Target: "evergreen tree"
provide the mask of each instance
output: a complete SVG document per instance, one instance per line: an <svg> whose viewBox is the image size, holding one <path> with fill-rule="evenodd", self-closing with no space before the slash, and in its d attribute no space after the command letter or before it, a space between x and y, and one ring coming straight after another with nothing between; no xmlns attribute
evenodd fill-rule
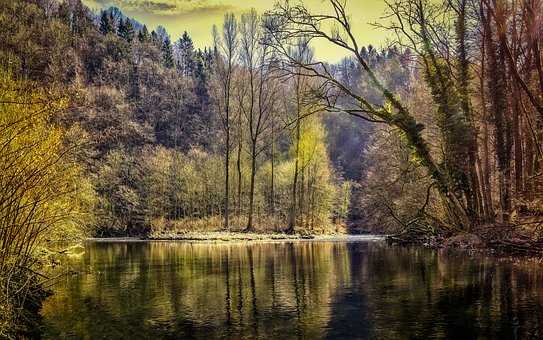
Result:
<svg viewBox="0 0 543 340"><path fill-rule="evenodd" d="M151 33L151 39L152 43L158 46L162 46L162 42L160 42L157 34L155 30L154 29Z"/></svg>
<svg viewBox="0 0 543 340"><path fill-rule="evenodd" d="M145 24L142 29L138 32L138 40L142 43L148 41L150 36L148 30Z"/></svg>
<svg viewBox="0 0 543 340"><path fill-rule="evenodd" d="M195 81L195 85L194 90L197 100L197 108L195 108L199 116L205 119L210 119L208 107L209 107L210 99L208 88L209 87L208 80L209 69L206 69L205 61L203 53L199 51L195 58L193 76Z"/></svg>
<svg viewBox="0 0 543 340"><path fill-rule="evenodd" d="M117 28L117 35L122 38L124 39L124 37L126 34L126 29L125 22L122 18L119 20L119 24Z"/></svg>
<svg viewBox="0 0 543 340"><path fill-rule="evenodd" d="M162 49L164 67L171 68L174 66L174 61L172 47L169 37L165 37L164 42L163 40L161 51Z"/></svg>
<svg viewBox="0 0 543 340"><path fill-rule="evenodd" d="M157 38L158 38L160 42L162 42L166 40L166 38L170 39L170 35L168 34L166 29L163 26L159 25L158 27L157 25L156 32Z"/></svg>
<svg viewBox="0 0 543 340"><path fill-rule="evenodd" d="M134 27L132 23L129 19L127 19L125 24L127 32L126 40L130 42L132 42L135 36L135 32Z"/></svg>
<svg viewBox="0 0 543 340"><path fill-rule="evenodd" d="M203 63L204 67L207 72L211 72L213 64L213 60L214 52L210 47L210 49L204 48L204 50L201 55L201 59Z"/></svg>
<svg viewBox="0 0 543 340"><path fill-rule="evenodd" d="M195 55L194 48L192 40L186 30L176 44L177 59L178 63L177 66L179 70L182 74L186 76L194 74L195 62Z"/></svg>
<svg viewBox="0 0 543 340"><path fill-rule="evenodd" d="M115 30L114 23L114 19L112 15L106 11L102 11L101 17L100 20L100 25L99 29L100 31L103 35L107 35L109 33L113 33Z"/></svg>
<svg viewBox="0 0 543 340"><path fill-rule="evenodd" d="M121 18L118 30L118 35L125 40L131 43L133 39L135 34L133 25L129 19L127 18L124 22Z"/></svg>

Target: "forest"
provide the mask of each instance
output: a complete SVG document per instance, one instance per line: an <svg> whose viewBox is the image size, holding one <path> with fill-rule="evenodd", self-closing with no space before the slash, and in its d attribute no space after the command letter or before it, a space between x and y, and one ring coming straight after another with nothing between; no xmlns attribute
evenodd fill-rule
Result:
<svg viewBox="0 0 543 340"><path fill-rule="evenodd" d="M33 318L54 279L45 275L46 268L87 237L174 237L179 234L213 232L278 233L307 235L366 232L389 234L394 241L441 244L471 244L525 254L540 254L543 250L543 58L543 2L536 0L386 0L386 13L372 25L390 37L382 47L368 45L353 34L348 0L324 0L321 12L311 10L301 1L279 1L267 12L226 13L222 22L208 29L214 44L200 50L186 31L176 40L162 26L150 27L126 15L118 8L90 9L79 0L0 0L0 336L13 337L33 331ZM347 55L339 64L317 59L313 42L323 41Z"/></svg>

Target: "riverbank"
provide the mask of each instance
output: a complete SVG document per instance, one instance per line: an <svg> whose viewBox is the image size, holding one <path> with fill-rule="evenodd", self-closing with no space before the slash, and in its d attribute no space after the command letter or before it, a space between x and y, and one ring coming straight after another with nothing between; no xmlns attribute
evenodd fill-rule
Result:
<svg viewBox="0 0 543 340"><path fill-rule="evenodd" d="M531 257L540 257L543 253L543 244L529 239L516 237L508 239L473 233L464 233L447 236L433 236L408 233L389 235L365 234L346 234L342 233L324 234L297 234L275 233L247 233L236 231L229 232L221 231L211 231L207 232L169 232L153 233L149 235L140 237L122 237L90 238L86 241L97 242L138 242L161 241L209 242L218 243L225 242L256 242L311 241L351 242L380 240L392 244L420 246L435 249L448 249L507 256L514 255L521 255Z"/></svg>
<svg viewBox="0 0 543 340"><path fill-rule="evenodd" d="M534 239L522 234L504 231L503 229L498 232L489 232L487 228L483 231L466 232L445 236L431 236L423 234L413 233L404 233L386 236L387 242L391 244L410 245L422 246L437 249L454 249L481 252L491 252L497 255L514 256L541 257L543 254L543 241L539 239Z"/></svg>
<svg viewBox="0 0 543 340"><path fill-rule="evenodd" d="M104 238L88 238L87 241L98 242L136 242L159 241L179 241L202 242L238 242L242 241L246 242L265 241L325 241L352 242L361 241L382 240L386 239L384 235L361 235L339 234L322 234L316 235L296 234L274 233L257 233L227 232L218 231L216 232L203 232L167 233L153 234L143 237L126 237Z"/></svg>

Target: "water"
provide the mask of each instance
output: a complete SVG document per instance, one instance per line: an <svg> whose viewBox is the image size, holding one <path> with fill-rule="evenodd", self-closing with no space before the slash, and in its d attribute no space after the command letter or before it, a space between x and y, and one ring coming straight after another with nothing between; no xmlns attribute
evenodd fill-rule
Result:
<svg viewBox="0 0 543 340"><path fill-rule="evenodd" d="M543 329L543 266L535 263L513 263L488 257L470 257L463 254L438 252L426 249L389 246L382 241L358 240L354 242L301 242L234 244L167 242L94 242L87 244L85 255L73 261L73 266L80 274L66 279L55 287L55 294L46 301L42 311L45 324L45 339L215 339L298 339L344 339L348 338L371 339L489 339L542 338Z"/></svg>

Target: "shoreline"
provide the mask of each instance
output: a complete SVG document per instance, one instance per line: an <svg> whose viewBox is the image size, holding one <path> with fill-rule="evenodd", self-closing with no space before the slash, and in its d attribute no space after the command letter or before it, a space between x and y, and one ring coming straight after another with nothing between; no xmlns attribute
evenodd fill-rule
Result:
<svg viewBox="0 0 543 340"><path fill-rule="evenodd" d="M239 242L287 242L316 241L339 242L379 241L386 241L386 235L364 234L340 234L318 235L305 235L295 234L291 235L282 233L253 233L231 232L208 232L204 233L191 233L158 235L153 235L145 237L116 237L94 238L87 238L85 242L163 242L172 241L205 243L208 242L218 243Z"/></svg>
<svg viewBox="0 0 543 340"><path fill-rule="evenodd" d="M488 240L475 233L463 233L447 237L414 235L405 233L405 234L386 235L385 238L387 244L403 246L414 246L438 250L465 252L471 254L488 255L500 258L534 259L539 261L543 261L543 252L537 244L526 242L519 242L515 239L510 240L500 239Z"/></svg>
<svg viewBox="0 0 543 340"><path fill-rule="evenodd" d="M411 239L400 238L396 235L364 234L333 234L303 235L297 234L291 235L280 233L253 233L231 232L216 232L196 233L192 232L180 234L143 237L119 237L87 238L82 243L172 243L232 245L247 244L284 243L329 242L347 243L366 242L380 242L390 246L409 247L416 247L441 252L450 252L467 255L468 257L487 256L501 260L517 262L518 261L543 264L543 254L535 252L515 251L508 249L494 247L485 243L474 244L470 242L450 242L445 238L434 237Z"/></svg>
<svg viewBox="0 0 543 340"><path fill-rule="evenodd" d="M194 232L150 235L150 236L118 237L86 238L84 242L110 243L165 242L208 243L259 243L282 242L385 242L390 245L413 246L437 250L449 250L472 254L483 254L500 257L534 258L541 259L541 253L530 251L515 251L511 249L495 247L481 240L465 239L465 235L447 238L437 237L411 237L404 235L356 234L319 234L315 235L274 233L254 233L232 232L214 231L216 232Z"/></svg>

